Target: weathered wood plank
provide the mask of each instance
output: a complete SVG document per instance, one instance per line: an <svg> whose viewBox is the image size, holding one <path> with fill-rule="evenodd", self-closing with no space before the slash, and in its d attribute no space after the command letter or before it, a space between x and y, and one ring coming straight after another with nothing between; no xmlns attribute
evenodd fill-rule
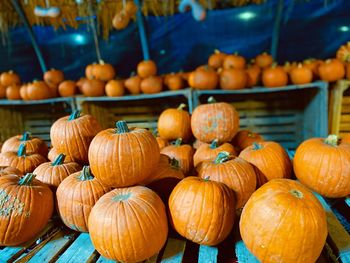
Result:
<svg viewBox="0 0 350 263"><path fill-rule="evenodd" d="M212 247L208 246L200 245L199 249L198 262L199 263L215 263L217 262L218 248L216 247Z"/></svg>
<svg viewBox="0 0 350 263"><path fill-rule="evenodd" d="M116 261L111 260L107 259L102 256L100 256L98 260L97 259L96 263L115 263Z"/></svg>
<svg viewBox="0 0 350 263"><path fill-rule="evenodd" d="M161 262L164 263L178 263L182 262L182 261L184 254L186 243L186 241L182 240L175 239L171 238L168 238L168 239Z"/></svg>
<svg viewBox="0 0 350 263"><path fill-rule="evenodd" d="M239 263L259 263L259 260L249 251L241 239L235 243L235 252Z"/></svg>

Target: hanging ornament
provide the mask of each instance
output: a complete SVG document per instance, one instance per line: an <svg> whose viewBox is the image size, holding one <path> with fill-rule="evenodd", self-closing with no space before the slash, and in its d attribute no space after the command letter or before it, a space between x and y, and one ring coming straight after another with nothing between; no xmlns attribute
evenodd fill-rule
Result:
<svg viewBox="0 0 350 263"><path fill-rule="evenodd" d="M188 9L186 8L190 7L192 11L192 15L194 19L198 21L202 21L205 19L206 15L206 11L203 6L196 1L194 0L181 0L181 1L178 8L181 13L183 13Z"/></svg>
<svg viewBox="0 0 350 263"><path fill-rule="evenodd" d="M45 0L46 6L47 7L36 6L34 9L34 13L36 16L43 17L49 17L54 18L59 16L60 14L60 8L56 7L51 7L49 1L50 0Z"/></svg>

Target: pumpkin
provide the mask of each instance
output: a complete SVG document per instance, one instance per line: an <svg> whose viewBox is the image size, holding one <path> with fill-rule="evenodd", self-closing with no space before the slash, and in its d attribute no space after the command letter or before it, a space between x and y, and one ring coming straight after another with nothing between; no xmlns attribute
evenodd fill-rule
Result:
<svg viewBox="0 0 350 263"><path fill-rule="evenodd" d="M132 1L127 1L124 7L125 12L131 16L131 17L135 15L136 15L138 8L136 4Z"/></svg>
<svg viewBox="0 0 350 263"><path fill-rule="evenodd" d="M234 224L235 212L235 199L234 192L225 185L221 183L209 180L191 176L184 179L176 185L169 198L169 207L171 219L175 230L182 236L198 244L212 246L217 244L224 240L229 234Z"/></svg>
<svg viewBox="0 0 350 263"><path fill-rule="evenodd" d="M0 84L5 87L7 87L13 85L19 85L21 83L19 75L18 75L12 71L7 71L9 72L3 72L0 76Z"/></svg>
<svg viewBox="0 0 350 263"><path fill-rule="evenodd" d="M252 132L248 130L240 130L235 136L232 141L232 144L240 151L241 151L251 145L255 142L257 143L260 142L264 141L263 137L260 134Z"/></svg>
<svg viewBox="0 0 350 263"><path fill-rule="evenodd" d="M23 173L16 168L9 166L0 166L0 178L1 176L10 175L15 175L19 177L23 175Z"/></svg>
<svg viewBox="0 0 350 263"><path fill-rule="evenodd" d="M304 141L297 149L294 157L293 164L295 175L303 184L324 196L332 198L344 197L350 194L350 144L346 143L338 144L338 139L336 135L329 135L326 139L320 138L314 138Z"/></svg>
<svg viewBox="0 0 350 263"><path fill-rule="evenodd" d="M313 77L313 73L311 69L307 67L304 67L303 64L299 63L297 67L293 68L290 73L290 78L292 83L296 85L305 84L312 82Z"/></svg>
<svg viewBox="0 0 350 263"><path fill-rule="evenodd" d="M183 173L187 174L192 170L193 166L193 160L194 150L191 145L186 144L182 145L182 139L178 138L173 145L170 145L163 148L160 152L161 153L166 155L171 158L174 158L179 161L180 168L182 169Z"/></svg>
<svg viewBox="0 0 350 263"><path fill-rule="evenodd" d="M145 61L141 61L137 66L137 74L142 78L147 78L153 76L155 76L157 73L157 67L154 61L150 60L143 60Z"/></svg>
<svg viewBox="0 0 350 263"><path fill-rule="evenodd" d="M64 81L64 74L62 71L54 69L49 69L51 70L46 71L43 76L44 81L46 82L49 87L58 87L59 84Z"/></svg>
<svg viewBox="0 0 350 263"><path fill-rule="evenodd" d="M288 74L290 74L291 70L297 67L297 63L295 62L290 63L290 62L287 61L283 66L284 71ZM274 65L273 63L272 68Z"/></svg>
<svg viewBox="0 0 350 263"><path fill-rule="evenodd" d="M350 62L350 42L347 42L347 43L339 47L339 48L336 53L336 58L341 61L346 62Z"/></svg>
<svg viewBox="0 0 350 263"><path fill-rule="evenodd" d="M124 187L134 185L144 180L153 173L158 164L160 153L157 142L152 133L144 129L139 129L129 130L125 121L118 121L115 128L108 129L100 132L96 136L91 142L89 150L89 160L91 169L96 178L102 183L107 186L114 187Z"/></svg>
<svg viewBox="0 0 350 263"><path fill-rule="evenodd" d="M93 71L93 67L97 64L95 63L91 64L90 64L86 66L85 71L85 75L87 79L92 79L94 78Z"/></svg>
<svg viewBox="0 0 350 263"><path fill-rule="evenodd" d="M82 87L85 82L85 81L88 79L83 77L79 79L76 83L76 85L78 88L79 93L82 93Z"/></svg>
<svg viewBox="0 0 350 263"><path fill-rule="evenodd" d="M157 142L160 150L169 145L169 144L168 140L165 139L158 136L157 135L156 140Z"/></svg>
<svg viewBox="0 0 350 263"><path fill-rule="evenodd" d="M216 71L208 67L204 68L206 69L198 69L190 73L189 78L189 85L193 88L202 90L206 90L215 89L218 84L219 80L218 73L217 75Z"/></svg>
<svg viewBox="0 0 350 263"><path fill-rule="evenodd" d="M112 24L115 29L118 30L122 30L126 28L129 25L130 21L130 15L126 12L122 10L123 11L119 11L121 12L116 13L112 20Z"/></svg>
<svg viewBox="0 0 350 263"><path fill-rule="evenodd" d="M84 96L91 97L104 96L105 92L105 84L103 81L96 79L88 79L84 81L82 85L82 92Z"/></svg>
<svg viewBox="0 0 350 263"><path fill-rule="evenodd" d="M45 157L44 157L37 153L29 154L26 153L26 146L23 142L19 148L17 153L15 152L4 152L0 154L0 166L9 166L17 168L18 170L24 174L33 172L35 168L46 161Z"/></svg>
<svg viewBox="0 0 350 263"><path fill-rule="evenodd" d="M157 76L151 76L142 80L140 86L141 91L146 94L152 94L161 92L163 87L163 81L161 77Z"/></svg>
<svg viewBox="0 0 350 263"><path fill-rule="evenodd" d="M19 100L21 99L20 92L20 86L18 85L11 85L6 88L6 95L7 99L12 100Z"/></svg>
<svg viewBox="0 0 350 263"><path fill-rule="evenodd" d="M43 81L35 81L33 82L28 84L27 89L27 95L29 100L38 100L47 99L51 97L52 97L52 92L47 84Z"/></svg>
<svg viewBox="0 0 350 263"><path fill-rule="evenodd" d="M223 63L223 68L226 69L234 68L237 69L244 69L246 64L246 62L245 58L241 56L236 53L236 54L231 55L227 55L224 60Z"/></svg>
<svg viewBox="0 0 350 263"><path fill-rule="evenodd" d="M63 153L70 156L73 161L82 164L88 164L88 151L90 143L97 133L101 131L102 129L99 123L93 116L89 115L81 115L79 111L75 110L70 116L63 117L59 119L51 126L50 133L51 142L53 146L58 152Z"/></svg>
<svg viewBox="0 0 350 263"><path fill-rule="evenodd" d="M183 103L177 108L170 108L163 111L160 115L158 121L157 127L159 135L163 138L167 140L174 140L178 138L182 138L186 142L191 136L191 119L190 114L183 109L187 106Z"/></svg>
<svg viewBox="0 0 350 263"><path fill-rule="evenodd" d="M259 66L258 67L263 69L266 68L270 67L273 63L273 57L265 52L264 53L257 55L255 59L255 65Z"/></svg>
<svg viewBox="0 0 350 263"><path fill-rule="evenodd" d="M261 75L261 69L256 65L251 65L246 69L247 79L247 87L253 87L258 85L260 81Z"/></svg>
<svg viewBox="0 0 350 263"><path fill-rule="evenodd" d="M105 87L105 92L107 96L112 97L116 97L123 96L125 91L124 82L123 80L109 80Z"/></svg>
<svg viewBox="0 0 350 263"><path fill-rule="evenodd" d="M216 102L213 97L208 97L208 104L204 104L200 105L193 111L191 119L191 127L193 135L199 140L203 142L209 143L216 139L217 139L219 144L226 142L230 142L237 132L239 127L239 115L235 108L231 104L223 102Z"/></svg>
<svg viewBox="0 0 350 263"><path fill-rule="evenodd" d="M46 162L39 165L33 172L36 176L36 179L48 185L54 189L56 189L63 180L71 174L81 170L81 166L77 163L73 162L68 163L64 163L65 159L65 154L59 154L53 162Z"/></svg>
<svg viewBox="0 0 350 263"><path fill-rule="evenodd" d="M8 88L0 84L0 97L1 99L6 97L6 88Z"/></svg>
<svg viewBox="0 0 350 263"><path fill-rule="evenodd" d="M25 84L21 85L19 92L20 93L20 97L24 100L29 100L29 98L27 90L28 90L27 88L28 84Z"/></svg>
<svg viewBox="0 0 350 263"><path fill-rule="evenodd" d="M221 71L220 76L220 85L221 89L227 90L244 89L247 85L248 78L246 72L242 69L231 68L229 69L225 69Z"/></svg>
<svg viewBox="0 0 350 263"><path fill-rule="evenodd" d="M52 163L61 153L58 152L56 148L52 147L49 151L48 154L48 158ZM69 156L65 154L64 153L65 157L64 162L66 163L73 162L70 156Z"/></svg>
<svg viewBox="0 0 350 263"><path fill-rule="evenodd" d="M330 59L320 64L319 69L319 75L321 80L329 82L333 82L342 79L345 75L345 70L344 65L340 60L336 59Z"/></svg>
<svg viewBox="0 0 350 263"><path fill-rule="evenodd" d="M263 70L262 77L262 81L264 86L273 88L274 87L279 87L286 86L288 83L288 76L286 72L282 67L273 65L272 67L267 68Z"/></svg>
<svg viewBox="0 0 350 263"><path fill-rule="evenodd" d="M223 143L223 144L219 146L216 139L211 144L207 144L205 143L199 146L197 150L194 155L193 159L194 163L194 167L197 167L197 165L204 161L214 161L217 156L219 152L227 152L231 155L232 155L236 156L237 154L233 146L229 143Z"/></svg>
<svg viewBox="0 0 350 263"><path fill-rule="evenodd" d="M142 78L140 76L136 75L137 76L131 76L127 79L126 79L124 84L126 89L128 90L130 94L136 95L141 93L141 84Z"/></svg>
<svg viewBox="0 0 350 263"><path fill-rule="evenodd" d="M115 78L116 74L116 72L114 68L111 64L106 63L102 60L100 60L98 64L94 64L92 67L91 72L93 78L101 81L106 82Z"/></svg>
<svg viewBox="0 0 350 263"><path fill-rule="evenodd" d="M213 68L218 69L222 67L225 59L227 55L228 54L222 53L217 49L213 52L215 53L211 55L208 60L208 65Z"/></svg>
<svg viewBox="0 0 350 263"><path fill-rule="evenodd" d="M346 134L342 136L341 141L343 143L350 143L350 133L346 133Z"/></svg>
<svg viewBox="0 0 350 263"><path fill-rule="evenodd" d="M164 81L165 85L170 89L168 90L178 90L183 89L185 85L184 82L184 81L180 74L176 74L172 73L172 74L167 75Z"/></svg>
<svg viewBox="0 0 350 263"><path fill-rule="evenodd" d="M291 178L292 168L291 161L287 153L281 145L275 142L270 141L266 142L253 143L253 145L249 146L242 151L238 156L242 158L252 164L256 167L256 171L258 182L259 187L268 181L273 179L286 178Z"/></svg>
<svg viewBox="0 0 350 263"><path fill-rule="evenodd" d="M0 246L16 246L32 239L46 226L52 214L54 205L53 200L53 195L49 187L35 179L35 174L26 174L24 177L20 178L14 175L7 175L0 177Z"/></svg>
<svg viewBox="0 0 350 263"><path fill-rule="evenodd" d="M17 135L10 138L5 141L2 148L1 152L17 152L19 147L22 143L25 143L26 147L26 153L29 154L33 153L37 153L43 156L47 156L48 152L48 147L45 141L44 141L39 138L31 136L29 132L25 131L22 135Z"/></svg>
<svg viewBox="0 0 350 263"><path fill-rule="evenodd" d="M70 97L75 95L76 93L77 84L73 81L70 80L66 80L59 84L58 89L58 94L62 97Z"/></svg>
<svg viewBox="0 0 350 263"><path fill-rule="evenodd" d="M306 187L295 181L287 179L276 179L269 182L253 193L243 209L239 225L241 236L244 243L248 249L257 257L260 262L294 262L292 263L316 262L321 253L326 241L327 233L327 225L326 214L321 204Z"/></svg>
<svg viewBox="0 0 350 263"><path fill-rule="evenodd" d="M320 63L321 62L315 59L307 59L303 61L303 66L309 68L313 73L313 77L314 79L318 78L319 74L318 69Z"/></svg>
<svg viewBox="0 0 350 263"><path fill-rule="evenodd" d="M91 211L96 202L105 194L111 190L108 187L104 186L91 174L89 166L84 166L82 170L80 171L74 168L74 172L67 176L59 185L56 192L59 214L64 224L68 227L76 231L83 232L88 232L88 219Z"/></svg>
<svg viewBox="0 0 350 263"><path fill-rule="evenodd" d="M195 139L195 141L193 143L193 148L197 150L201 145L206 144L206 143L201 141L197 139Z"/></svg>
<svg viewBox="0 0 350 263"><path fill-rule="evenodd" d="M223 183L235 192L236 198L236 209L239 209L243 207L255 190L257 182L255 171L252 165L243 159L238 157L233 156L227 152L223 151L218 153L214 161L210 160L203 161L197 168L198 176L204 179L208 177L213 181L215 181Z"/></svg>

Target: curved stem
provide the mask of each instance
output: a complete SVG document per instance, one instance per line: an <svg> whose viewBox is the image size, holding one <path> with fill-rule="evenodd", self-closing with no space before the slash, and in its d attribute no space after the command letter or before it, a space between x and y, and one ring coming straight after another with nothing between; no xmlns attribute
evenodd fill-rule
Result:
<svg viewBox="0 0 350 263"><path fill-rule="evenodd" d="M62 165L64 162L66 155L62 153L58 155L52 163L52 166Z"/></svg>
<svg viewBox="0 0 350 263"><path fill-rule="evenodd" d="M214 139L210 145L210 149L216 149L218 146L218 139L215 139L215 141Z"/></svg>
<svg viewBox="0 0 350 263"><path fill-rule="evenodd" d="M182 142L182 138L178 138L178 140L177 138L174 144L176 146L181 146Z"/></svg>
<svg viewBox="0 0 350 263"><path fill-rule="evenodd" d="M253 143L253 150L258 150L263 148L261 144L254 142Z"/></svg>
<svg viewBox="0 0 350 263"><path fill-rule="evenodd" d="M302 199L304 196L302 192L298 190L294 189L293 189L289 191L292 195L300 199Z"/></svg>
<svg viewBox="0 0 350 263"><path fill-rule="evenodd" d="M30 140L30 133L26 131L25 131L22 136L20 140L21 141L26 141Z"/></svg>
<svg viewBox="0 0 350 263"><path fill-rule="evenodd" d="M223 152L219 152L215 160L214 161L215 164L220 164L225 162L231 159L230 154L228 152L224 151Z"/></svg>
<svg viewBox="0 0 350 263"><path fill-rule="evenodd" d="M74 112L69 116L68 121L71 121L76 119L80 117L81 111L79 110L74 110L76 111L72 111Z"/></svg>
<svg viewBox="0 0 350 263"><path fill-rule="evenodd" d="M171 167L172 168L176 169L180 169L180 164L178 160L174 158L171 158L169 162L169 164Z"/></svg>
<svg viewBox="0 0 350 263"><path fill-rule="evenodd" d="M324 142L329 145L332 146L337 146L338 144L338 136L336 135L328 135L328 136L325 140Z"/></svg>
<svg viewBox="0 0 350 263"><path fill-rule="evenodd" d="M18 185L25 186L30 186L32 182L36 176L35 174L31 173L27 173L27 174L23 176L23 177L19 179L18 184Z"/></svg>
<svg viewBox="0 0 350 263"><path fill-rule="evenodd" d="M17 155L18 157L25 156L26 154L26 147L25 143L21 143L18 150Z"/></svg>
<svg viewBox="0 0 350 263"><path fill-rule="evenodd" d="M183 110L187 105L183 103L182 103L178 106L177 110Z"/></svg>
<svg viewBox="0 0 350 263"><path fill-rule="evenodd" d="M119 134L126 133L130 132L130 131L126 122L122 120L123 121L120 121L116 122L116 132Z"/></svg>
<svg viewBox="0 0 350 263"><path fill-rule="evenodd" d="M217 102L213 96L210 96L207 101L209 104L216 103Z"/></svg>
<svg viewBox="0 0 350 263"><path fill-rule="evenodd" d="M93 180L94 178L95 177L91 174L90 169L90 167L88 166L84 166L79 176L79 179L82 181Z"/></svg>

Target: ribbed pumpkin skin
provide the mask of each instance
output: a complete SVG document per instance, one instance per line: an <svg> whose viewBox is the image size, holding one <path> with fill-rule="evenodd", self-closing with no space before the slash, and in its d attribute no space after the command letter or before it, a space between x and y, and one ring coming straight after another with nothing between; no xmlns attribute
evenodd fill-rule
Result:
<svg viewBox="0 0 350 263"><path fill-rule="evenodd" d="M273 179L282 178L291 178L292 168L292 164L288 155L282 146L275 142L270 141L268 142L260 142L259 145L263 148L259 149L255 149L254 145L249 146L242 151L239 156L255 166L257 168L256 171L258 178L258 186L260 186L266 182Z"/></svg>
<svg viewBox="0 0 350 263"><path fill-rule="evenodd" d="M9 166L0 166L0 177L6 175L14 175L21 176L24 174L16 168Z"/></svg>
<svg viewBox="0 0 350 263"><path fill-rule="evenodd" d="M183 145L170 145L163 148L160 152L165 155L169 156L170 158L174 158L179 161L180 166L183 172L183 173L188 174L193 168L193 160L194 150L191 145L185 144Z"/></svg>
<svg viewBox="0 0 350 263"><path fill-rule="evenodd" d="M152 134L148 131L144 129L137 129L127 132L118 134L115 129L108 129L100 132L92 141L89 150L89 156L90 166L93 174L102 183L107 186L114 187L124 187L134 185L146 179L156 169L159 159L160 153L158 143Z"/></svg>
<svg viewBox="0 0 350 263"><path fill-rule="evenodd" d="M98 122L93 116L89 115L83 115L73 120L68 120L69 116L63 117L57 120L52 126L50 132L51 142L54 148L59 152L64 153L71 157L72 161L82 164L88 164L88 151L90 143L96 134L102 130L101 126Z"/></svg>
<svg viewBox="0 0 350 263"><path fill-rule="evenodd" d="M115 189L101 197L92 210L89 219L89 230L91 239L94 246L100 254L107 258L121 262L139 262L149 258L159 252L167 240L168 228L165 207L160 198L151 190L145 187L139 186Z"/></svg>
<svg viewBox="0 0 350 263"><path fill-rule="evenodd" d="M37 153L43 156L47 156L48 152L48 147L46 143L42 140L38 138L30 136L29 136L28 140L22 141L21 140L23 136L24 135L17 135L10 138L5 141L1 150L1 152L17 152L20 145L20 144L24 142L26 146L26 152L29 153Z"/></svg>
<svg viewBox="0 0 350 263"><path fill-rule="evenodd" d="M14 175L7 175L0 177L0 246L14 246L22 243L34 238L47 223L53 212L53 195L49 187L34 179L30 186L22 186L18 185L19 178Z"/></svg>
<svg viewBox="0 0 350 263"><path fill-rule="evenodd" d="M234 192L225 185L221 183L201 179L197 177L187 177L177 184L170 196L169 201L169 206L171 218L175 229L182 236L196 243L210 246L218 244L228 236L234 224L235 212L235 199Z"/></svg>
<svg viewBox="0 0 350 263"><path fill-rule="evenodd" d="M248 130L242 130L238 132L233 139L232 144L240 150L240 151L246 148L251 145L255 142L258 143L264 141L263 137L260 134L252 132Z"/></svg>
<svg viewBox="0 0 350 263"><path fill-rule="evenodd" d="M311 263L315 262L321 253L325 243L327 235L327 227L326 214L320 203L306 187L295 181L286 179L276 179L267 183L255 192L248 201L242 212L240 222L240 232L244 243L251 252L262 262Z"/></svg>
<svg viewBox="0 0 350 263"><path fill-rule="evenodd" d="M67 155L66 154L62 152L58 152L56 148L52 147L49 151L48 154L48 158L50 161L54 161L57 156L61 153L62 153L66 155L65 159L64 162L66 163L73 162L73 161L69 155Z"/></svg>
<svg viewBox="0 0 350 263"><path fill-rule="evenodd" d="M239 127L239 115L233 106L227 103L213 103L207 104L199 105L193 112L191 119L191 126L193 134L197 139L203 142L209 143L216 139L217 139L219 144L225 142L230 142L234 136L237 132Z"/></svg>
<svg viewBox="0 0 350 263"><path fill-rule="evenodd" d="M197 169L199 177L204 178L210 177L210 180L220 182L226 185L235 192L236 196L236 209L242 208L256 189L257 180L255 172L253 166L243 159L238 157L232 157L234 158L225 162L216 164L212 161L205 161L200 164Z"/></svg>
<svg viewBox="0 0 350 263"><path fill-rule="evenodd" d="M350 144L346 143L342 143L337 146L333 146L326 144L322 138L313 138L302 143L297 149L293 161L293 165L296 177L305 185L324 196L333 198L344 197L350 194Z"/></svg>
<svg viewBox="0 0 350 263"><path fill-rule="evenodd" d="M17 152L5 152L0 154L0 166L9 166L17 168L18 170L24 174L28 173L33 172L36 167L45 162L46 162L46 159L42 156L38 154L33 154L21 156L17 156Z"/></svg>
<svg viewBox="0 0 350 263"><path fill-rule="evenodd" d="M57 189L56 196L57 196L58 210L61 218L65 225L74 230L82 232L88 232L88 219L91 211L93 207L100 197L111 190L110 188L104 186L95 178L88 180L80 180L81 171L74 173L64 179Z"/></svg>

